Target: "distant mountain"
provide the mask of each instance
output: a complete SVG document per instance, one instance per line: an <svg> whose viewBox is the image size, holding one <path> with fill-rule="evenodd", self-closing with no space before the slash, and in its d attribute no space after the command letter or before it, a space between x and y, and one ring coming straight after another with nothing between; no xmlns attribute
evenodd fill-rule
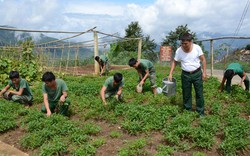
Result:
<svg viewBox="0 0 250 156"><path fill-rule="evenodd" d="M15 32L13 31L0 30L0 46L8 45L16 43ZM0 27L13 28L13 27L8 26L4 25L0 25Z"/></svg>
<svg viewBox="0 0 250 156"><path fill-rule="evenodd" d="M225 43L229 45L230 45L230 49L232 50L245 48L247 44L250 44L250 39L222 39L218 40L215 40L214 43L214 47L215 49L219 47L219 45ZM214 38L223 37L233 36L233 34L224 34L218 33L206 32L196 33L198 39L201 40L206 39L210 39ZM210 51L210 42L208 41L203 41L203 45L204 45L206 50L209 51ZM246 36L248 35L244 35L242 36ZM249 35L248 36L249 38Z"/></svg>
<svg viewBox="0 0 250 156"><path fill-rule="evenodd" d="M0 30L0 46L14 46L18 45L18 41L23 40L24 40L31 37L35 42L36 45L53 41L59 40L59 39L47 36L43 34L41 34L38 36L32 36L31 33L23 32L18 32L7 30ZM68 45L68 42L62 41L61 41L54 43L46 44L46 46L50 46L52 48L47 49L47 52L51 53L51 54L53 57L52 52L54 55L54 51L56 57L60 57L61 59L62 49L64 48L53 48L53 46L56 47L57 45L61 45L65 44ZM93 50L90 48L84 48L80 47L78 53L78 57L81 59L85 59L90 57L93 56ZM76 47L74 50L70 51L70 53L71 59L75 54ZM66 57L65 53L69 51L69 49L65 46L64 50L64 54ZM13 28L15 27L0 25L0 27ZM77 44L75 42L71 42L71 46L73 44Z"/></svg>

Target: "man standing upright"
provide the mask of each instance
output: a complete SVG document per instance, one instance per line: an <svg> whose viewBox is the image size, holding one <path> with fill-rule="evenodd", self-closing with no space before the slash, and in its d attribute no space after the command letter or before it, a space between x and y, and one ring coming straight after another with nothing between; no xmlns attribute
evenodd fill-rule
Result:
<svg viewBox="0 0 250 156"><path fill-rule="evenodd" d="M192 41L193 38L192 35L188 33L184 33L184 34L180 36L181 43L181 47L179 47L176 51L174 59L172 63L169 75L169 80L172 81L172 74L176 66L177 62L181 62L182 73L181 76L182 86L183 98L184 108L191 111L192 107L192 85L194 85L195 92L196 96L196 110L202 117L204 114L204 107L203 86L203 80L205 80L206 76L206 60L204 56L203 52L200 46L196 44L195 45ZM202 69L201 71L201 67L200 60L202 63Z"/></svg>

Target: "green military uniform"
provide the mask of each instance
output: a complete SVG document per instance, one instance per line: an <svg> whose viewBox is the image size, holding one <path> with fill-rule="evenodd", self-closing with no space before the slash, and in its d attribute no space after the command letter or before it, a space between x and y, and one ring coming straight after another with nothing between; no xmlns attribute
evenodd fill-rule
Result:
<svg viewBox="0 0 250 156"><path fill-rule="evenodd" d="M200 63L200 59L199 57L203 55L203 51L199 45L193 44L193 46L192 51L191 51L187 53L183 51L182 47L179 47L176 51L176 53L174 59L176 61L182 62L181 63L182 72L181 77L182 88L183 98L184 108L187 110L191 111L192 109L192 85L194 86L195 92L196 106L196 110L202 117L204 114L204 104L203 87L202 72Z"/></svg>
<svg viewBox="0 0 250 156"><path fill-rule="evenodd" d="M32 103L33 97L32 93L29 87L28 83L25 79L21 78L20 81L19 86L15 86L15 84L10 80L8 83L9 86L13 88L17 91L18 91L22 88L24 89L22 95L12 95L9 97L8 98L6 93L5 92L4 97L9 100L13 100L14 102L18 102L24 104L28 104L30 105Z"/></svg>
<svg viewBox="0 0 250 156"><path fill-rule="evenodd" d="M195 97L196 99L196 110L200 115L204 115L204 104L203 89L202 70L198 70L197 72L193 73L188 73L184 71L182 71L181 78L182 82L181 80L183 93L184 108L188 110L192 110L192 83L194 86L195 91L196 95Z"/></svg>
<svg viewBox="0 0 250 156"><path fill-rule="evenodd" d="M101 55L100 58L100 73L101 71L101 66L103 68L104 65L106 65L105 72L107 75L109 71L109 64L107 56L103 55Z"/></svg>
<svg viewBox="0 0 250 156"><path fill-rule="evenodd" d="M60 98L63 94L64 91L68 91L68 89L66 83L61 79L56 79L56 86L57 86L56 90L52 90L52 89L45 85L45 83L43 84L42 89L43 93L46 93L48 96L48 100L50 109L53 114L58 106ZM65 115L66 115L68 110L68 108L70 104L70 101L67 97L65 101L61 106L60 104L59 113ZM45 105L44 104L41 111L45 113L47 112L46 109Z"/></svg>
<svg viewBox="0 0 250 156"><path fill-rule="evenodd" d="M111 96L111 95L115 95L117 92L119 88L124 86L124 79L122 79L122 81L116 85L114 85L114 77L112 76L106 79L104 84L102 85L106 87L105 94L105 98L107 98ZM119 98L121 98L120 96Z"/></svg>
<svg viewBox="0 0 250 156"><path fill-rule="evenodd" d="M232 63L230 64L229 64L226 70L233 70L235 74L236 76L236 74L240 76L242 79L244 71L242 65L241 65L238 63ZM231 83L232 77L231 79L227 79L226 86L226 90L229 94L231 90ZM247 75L244 81L245 87L245 89L249 91L249 80Z"/></svg>
<svg viewBox="0 0 250 156"><path fill-rule="evenodd" d="M149 77L152 89L153 88L157 87L156 84L156 72L152 62L148 60L144 59L140 59L140 63L137 68L135 68L136 70L141 72L142 76L144 77L146 73L146 72L144 71L149 70ZM141 78L138 79L141 81Z"/></svg>

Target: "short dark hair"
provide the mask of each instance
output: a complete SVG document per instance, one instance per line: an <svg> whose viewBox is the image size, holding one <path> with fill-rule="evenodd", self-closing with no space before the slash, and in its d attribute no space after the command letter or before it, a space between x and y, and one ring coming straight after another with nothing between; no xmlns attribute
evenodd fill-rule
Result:
<svg viewBox="0 0 250 156"><path fill-rule="evenodd" d="M114 76L114 81L117 83L121 82L123 78L122 74L120 73L115 73Z"/></svg>
<svg viewBox="0 0 250 156"><path fill-rule="evenodd" d="M182 34L181 34L179 38L179 40L181 40L184 41L182 40L191 41L193 38L192 34L191 34L187 32Z"/></svg>
<svg viewBox="0 0 250 156"><path fill-rule="evenodd" d="M138 59L132 58L128 61L130 62L128 63L130 67L132 67L136 64L137 60Z"/></svg>
<svg viewBox="0 0 250 156"><path fill-rule="evenodd" d="M11 79L15 78L19 78L19 72L15 71L11 71L9 74L9 78Z"/></svg>
<svg viewBox="0 0 250 156"><path fill-rule="evenodd" d="M50 81L55 80L55 75L51 72L45 72L42 77L42 81L45 82L52 82Z"/></svg>
<svg viewBox="0 0 250 156"><path fill-rule="evenodd" d="M95 56L95 60L98 61L99 61L100 57L99 56Z"/></svg>
<svg viewBox="0 0 250 156"><path fill-rule="evenodd" d="M231 69L227 69L229 70L226 70L224 74L224 78L229 79L227 78L231 78L234 74L234 71Z"/></svg>

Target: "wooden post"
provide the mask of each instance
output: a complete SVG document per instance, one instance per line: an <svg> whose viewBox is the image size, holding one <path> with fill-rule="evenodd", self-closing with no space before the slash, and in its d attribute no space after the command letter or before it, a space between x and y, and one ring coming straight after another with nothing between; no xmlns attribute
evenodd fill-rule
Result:
<svg viewBox="0 0 250 156"><path fill-rule="evenodd" d="M77 75L78 72L77 67L78 66L77 63L78 59L79 45L77 45L75 53L75 62L74 75Z"/></svg>
<svg viewBox="0 0 250 156"><path fill-rule="evenodd" d="M138 42L138 59L142 58L141 57L142 45L142 38L140 38Z"/></svg>
<svg viewBox="0 0 250 156"><path fill-rule="evenodd" d="M97 56L99 56L98 47L98 38L97 33L98 32L94 31L94 57ZM99 74L100 70L99 72L99 65L97 61L93 61L96 63L94 63L95 73L98 74Z"/></svg>
<svg viewBox="0 0 250 156"><path fill-rule="evenodd" d="M68 52L68 53L66 65L66 73L68 69L69 60L70 48L70 43L69 41Z"/></svg>
<svg viewBox="0 0 250 156"><path fill-rule="evenodd" d="M55 46L53 53L52 68L52 70L54 70L55 58L56 48Z"/></svg>
<svg viewBox="0 0 250 156"><path fill-rule="evenodd" d="M63 57L64 51L64 43L63 46L61 54L61 58L60 63L59 71L61 74L61 69Z"/></svg>
<svg viewBox="0 0 250 156"><path fill-rule="evenodd" d="M214 57L213 44L213 40L210 40L210 46L211 60L211 76L213 76L213 72L214 66L213 65L214 61Z"/></svg>

